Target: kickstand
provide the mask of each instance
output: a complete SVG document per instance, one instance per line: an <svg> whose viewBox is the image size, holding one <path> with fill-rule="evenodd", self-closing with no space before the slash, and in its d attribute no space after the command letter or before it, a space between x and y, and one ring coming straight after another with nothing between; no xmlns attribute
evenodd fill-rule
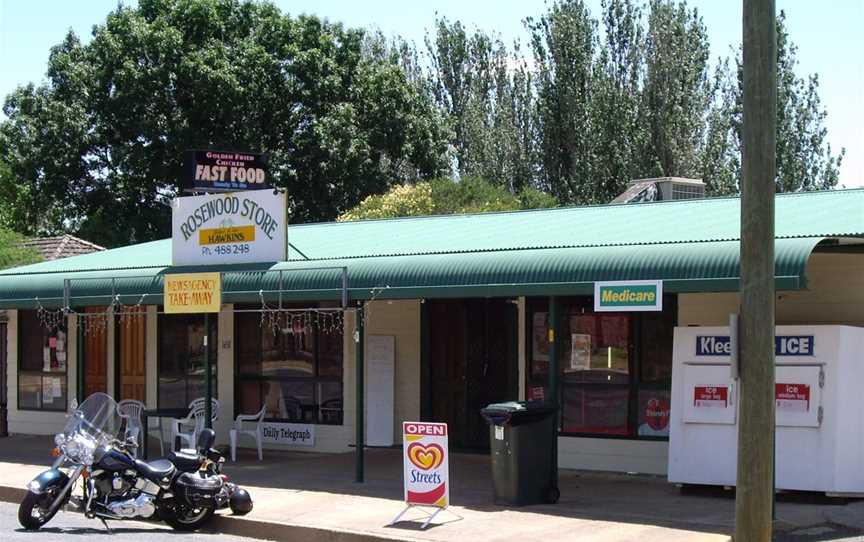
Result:
<svg viewBox="0 0 864 542"><path fill-rule="evenodd" d="M105 527L106 531L109 533L107 534L114 534L112 530L107 523L106 519L101 517L99 518Z"/></svg>

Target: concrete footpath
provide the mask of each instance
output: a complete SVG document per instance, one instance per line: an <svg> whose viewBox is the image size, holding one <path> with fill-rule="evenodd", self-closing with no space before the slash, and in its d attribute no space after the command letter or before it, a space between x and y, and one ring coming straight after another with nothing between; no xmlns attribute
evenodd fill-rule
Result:
<svg viewBox="0 0 864 542"><path fill-rule="evenodd" d="M309 542L365 542L389 540L453 542L463 540L482 542L569 540L662 542L728 540L733 528L734 498L721 490L681 491L660 477L562 471L560 482L562 496L559 504L511 508L493 505L488 455L458 454L451 455L452 501L454 505L438 515L426 531L419 530L425 513L418 509L409 511L396 526L386 526L403 509L401 482L401 451L388 449L368 451L365 484L353 483L353 454L324 455L265 451L265 461L259 463L252 453L244 452L238 463L228 463L225 472L236 482L249 489L255 502L255 510L245 518L220 514L208 530L268 540L303 540ZM864 532L864 502L841 503L818 496L785 496L777 506L779 540L832 540ZM23 496L25 484L49 464L50 438L16 436L0 440L0 500L17 502ZM62 515L55 519L57 527L62 527Z"/></svg>

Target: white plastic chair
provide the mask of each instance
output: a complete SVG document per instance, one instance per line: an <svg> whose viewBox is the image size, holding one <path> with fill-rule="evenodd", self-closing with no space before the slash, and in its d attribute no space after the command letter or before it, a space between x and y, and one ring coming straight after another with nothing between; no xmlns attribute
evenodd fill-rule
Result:
<svg viewBox="0 0 864 542"><path fill-rule="evenodd" d="M125 422L126 431L125 429L124 439L134 439L135 445L135 449L132 453L136 458L141 445L142 421L142 414L146 406L140 401L127 399L119 402L117 405L117 412ZM160 430L158 438L160 442L160 451L163 444L160 425ZM146 439L144 439L144 445L146 445Z"/></svg>
<svg viewBox="0 0 864 542"><path fill-rule="evenodd" d="M236 462L236 450L238 437L244 434L254 437L256 441L259 461L263 460L262 442L263 438L263 432L262 423L266 410L266 404L259 412L253 415L238 415L235 420L234 424L234 428L230 430L229 434L232 462ZM244 430L242 426L243 422L256 422L255 429L251 430L248 429Z"/></svg>
<svg viewBox="0 0 864 542"><path fill-rule="evenodd" d="M172 419L171 424L171 439L172 447L179 437L181 443L179 448L184 449L183 442L187 445L185 448L195 448L198 434L206 425L206 400L202 398L191 401L189 406L190 410L186 418L180 419ZM219 404L217 399L213 399L211 403L211 425L218 417Z"/></svg>

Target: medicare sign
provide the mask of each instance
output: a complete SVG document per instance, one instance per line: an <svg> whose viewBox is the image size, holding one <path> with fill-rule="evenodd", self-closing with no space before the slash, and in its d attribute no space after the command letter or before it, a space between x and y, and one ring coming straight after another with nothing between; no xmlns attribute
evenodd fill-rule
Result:
<svg viewBox="0 0 864 542"><path fill-rule="evenodd" d="M642 281L628 281L596 282L594 286L594 311L602 312L662 311L663 285L661 280L644 280Z"/></svg>

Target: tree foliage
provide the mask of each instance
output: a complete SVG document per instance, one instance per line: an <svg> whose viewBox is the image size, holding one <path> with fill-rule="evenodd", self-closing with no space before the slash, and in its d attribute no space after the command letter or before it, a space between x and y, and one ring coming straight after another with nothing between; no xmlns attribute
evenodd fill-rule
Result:
<svg viewBox="0 0 864 542"><path fill-rule="evenodd" d="M530 68L523 71L528 90L519 93L520 112L528 112L520 124L493 124L489 113L500 108L501 94L485 90L493 87L490 66L521 63L513 59L523 58L517 45L509 51L482 31L467 32L458 21L437 20L435 39L429 41L438 102L455 128L450 145L457 151L458 173L481 175L509 188L508 175L497 175L494 165L519 162L519 186L533 186L555 195L562 203L605 203L624 190L630 180L643 177L672 176L703 178L709 194L737 194L740 178L740 138L741 106L740 55L731 61L739 70L730 69L730 59L719 58L711 69L708 31L698 11L676 0L650 0L643 5L635 0L603 0L601 12L595 17L582 0L560 0L552 3L542 15L525 19L530 36ZM825 112L819 101L817 76L802 78L796 74L795 48L785 30L782 12L778 18L778 191L823 189L835 186L843 153L833 154L824 129ZM490 160L476 160L477 150L492 147L501 151ZM506 144L511 138L507 126L521 138L518 148ZM512 88L519 72L511 69L509 80ZM477 169L476 162L493 165Z"/></svg>
<svg viewBox="0 0 864 542"><path fill-rule="evenodd" d="M23 244L25 238L21 235L5 227L0 227L0 269L3 269L40 262L43 258L38 251Z"/></svg>
<svg viewBox="0 0 864 542"><path fill-rule="evenodd" d="M86 46L72 33L50 52L46 85L21 87L8 97L4 110L8 118L0 130L7 161L15 179L30 188L17 193L16 205L26 206L29 216L16 217L15 226L29 233L71 229L100 244L113 245L165 236L169 230L169 199L178 193L184 150L198 148L232 149L270 152L271 178L288 190L292 221L329 220L373 193L383 192L395 184L438 175L446 169L446 140L436 107L408 79L401 65L393 59L364 54L364 32L308 16L289 17L270 4L235 0L141 0L136 8L119 7L94 29L93 38Z"/></svg>
<svg viewBox="0 0 864 542"><path fill-rule="evenodd" d="M269 152L274 183L288 189L291 221L304 222L348 216L365 217L609 202L635 178L662 176L702 177L710 194L737 194L741 175L741 55L709 60L709 33L698 11L679 0L602 0L600 13L591 13L583 0L557 0L524 21L529 43L505 44L498 35L443 17L435 20L422 52L401 38L349 28L310 16L290 17L268 3L245 0L140 0L136 8L118 7L97 27L86 46L72 33L51 50L44 85L24 84L6 98L0 137L0 223L29 235L73 232L107 246L160 238L169 234L170 199L178 194L185 149L210 148ZM836 185L844 151L835 154L828 143L817 75L799 76L795 49L780 13L778 21L777 191L825 189Z"/></svg>
<svg viewBox="0 0 864 542"><path fill-rule="evenodd" d="M340 216L339 221L352 220L391 218L397 217L473 213L555 207L558 203L553 197L529 186L516 196L506 189L478 177L466 177L457 182L447 178L441 178L415 184L394 187L385 194L369 196L356 207Z"/></svg>

